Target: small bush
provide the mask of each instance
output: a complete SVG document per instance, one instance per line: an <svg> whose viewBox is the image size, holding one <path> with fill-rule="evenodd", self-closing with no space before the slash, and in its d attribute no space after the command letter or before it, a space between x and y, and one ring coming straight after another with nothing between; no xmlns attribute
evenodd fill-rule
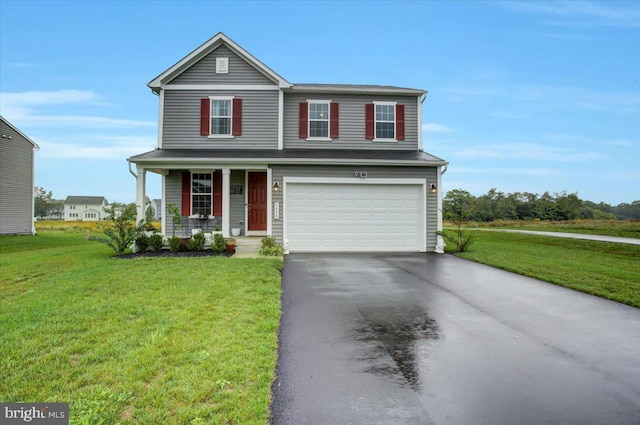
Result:
<svg viewBox="0 0 640 425"><path fill-rule="evenodd" d="M104 209L108 217L101 226L105 237L94 238L96 241L104 243L113 249L117 255L122 254L128 249L142 231L144 223L136 224L136 208L135 204L130 204L123 206L113 203Z"/></svg>
<svg viewBox="0 0 640 425"><path fill-rule="evenodd" d="M149 242L149 237L144 234L139 234L135 240L135 244L136 248L139 252L145 252L149 246L150 240Z"/></svg>
<svg viewBox="0 0 640 425"><path fill-rule="evenodd" d="M212 250L217 253L221 253L225 251L226 249L226 243L225 239L222 235L218 233L214 235L214 237L212 246Z"/></svg>
<svg viewBox="0 0 640 425"><path fill-rule="evenodd" d="M196 233L196 234L192 236L192 237L187 244L187 246L190 251L203 251L206 239L203 233Z"/></svg>
<svg viewBox="0 0 640 425"><path fill-rule="evenodd" d="M158 252L163 249L164 243L164 239L162 235L157 233L156 233L149 237L149 244L154 252Z"/></svg>
<svg viewBox="0 0 640 425"><path fill-rule="evenodd" d="M169 239L169 247L171 252L178 252L180 249L180 247L182 240L180 237L176 237L174 236L170 238Z"/></svg>
<svg viewBox="0 0 640 425"><path fill-rule="evenodd" d="M259 251L259 255L266 256L283 256L283 247L279 245L274 237L267 236L262 239L262 246Z"/></svg>
<svg viewBox="0 0 640 425"><path fill-rule="evenodd" d="M469 247L474 243L477 237L477 231L465 231L461 229L458 229L453 232L437 232L437 234L441 235L445 240L452 243L455 247L455 252L460 253L469 251Z"/></svg>

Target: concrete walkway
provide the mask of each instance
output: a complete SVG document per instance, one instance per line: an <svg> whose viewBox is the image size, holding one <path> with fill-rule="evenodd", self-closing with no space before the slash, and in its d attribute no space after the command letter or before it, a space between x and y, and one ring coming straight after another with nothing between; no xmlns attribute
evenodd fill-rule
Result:
<svg viewBox="0 0 640 425"><path fill-rule="evenodd" d="M606 242L627 244L640 245L640 239L600 235L583 234L559 232L542 231L522 230L509 229L489 228L474 228L469 230L490 231L494 231L526 234L564 238L568 238Z"/></svg>

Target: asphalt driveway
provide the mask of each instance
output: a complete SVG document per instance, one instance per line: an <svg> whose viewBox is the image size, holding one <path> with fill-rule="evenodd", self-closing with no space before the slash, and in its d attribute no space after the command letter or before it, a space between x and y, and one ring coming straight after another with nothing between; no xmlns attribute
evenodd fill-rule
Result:
<svg viewBox="0 0 640 425"><path fill-rule="evenodd" d="M348 254L295 254L286 256L283 272L283 310L277 378L273 384L272 423L277 424L632 424L640 424L640 310L447 255L425 254L372 255Z"/></svg>

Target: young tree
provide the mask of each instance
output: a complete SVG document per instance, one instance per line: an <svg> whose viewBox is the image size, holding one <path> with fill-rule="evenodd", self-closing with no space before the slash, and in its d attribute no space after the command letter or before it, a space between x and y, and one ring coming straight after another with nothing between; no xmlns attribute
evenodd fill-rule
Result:
<svg viewBox="0 0 640 425"><path fill-rule="evenodd" d="M144 229L144 220L137 224L136 223L137 212L135 204L120 205L116 203L112 203L104 209L107 214L106 223L102 225L102 230L107 238L97 238L98 241L106 244L112 248L116 254L123 254L133 243L138 236Z"/></svg>
<svg viewBox="0 0 640 425"><path fill-rule="evenodd" d="M462 226L467 222L473 213L476 202L476 198L467 191L460 189L455 189L448 192L443 200L443 204L445 212L445 219L454 223L456 230L453 236L444 232L439 232L445 239L455 244L457 252L466 252L476 237L476 232L463 230Z"/></svg>

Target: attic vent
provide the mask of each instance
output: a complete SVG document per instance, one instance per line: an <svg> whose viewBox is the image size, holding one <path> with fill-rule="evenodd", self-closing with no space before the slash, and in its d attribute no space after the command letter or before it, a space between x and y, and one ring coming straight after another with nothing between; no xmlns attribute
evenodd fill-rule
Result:
<svg viewBox="0 0 640 425"><path fill-rule="evenodd" d="M216 60L216 73L223 73L225 74L229 72L228 68L229 62L229 58L227 57L217 57Z"/></svg>

